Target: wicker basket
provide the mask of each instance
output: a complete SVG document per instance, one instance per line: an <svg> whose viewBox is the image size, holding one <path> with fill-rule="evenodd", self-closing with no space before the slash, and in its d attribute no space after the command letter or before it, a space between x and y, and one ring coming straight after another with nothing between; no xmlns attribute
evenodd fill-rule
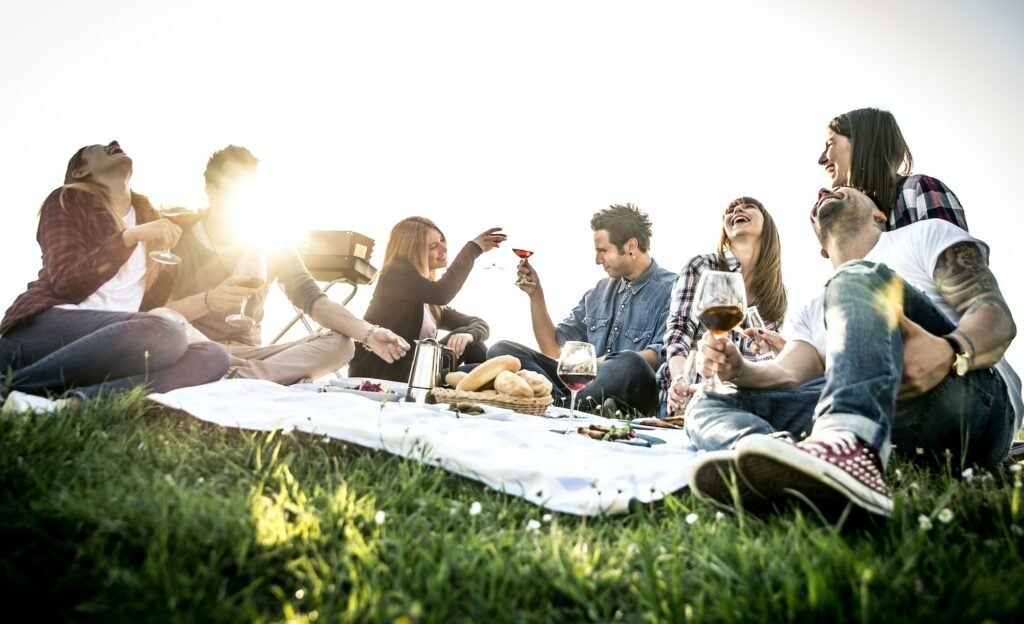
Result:
<svg viewBox="0 0 1024 624"><path fill-rule="evenodd" d="M553 401L551 396L527 398L515 397L510 395L460 391L444 388L434 388L430 393L431 401L435 403L442 403L463 402L483 404L513 410L519 413L535 415L543 415L548 407Z"/></svg>

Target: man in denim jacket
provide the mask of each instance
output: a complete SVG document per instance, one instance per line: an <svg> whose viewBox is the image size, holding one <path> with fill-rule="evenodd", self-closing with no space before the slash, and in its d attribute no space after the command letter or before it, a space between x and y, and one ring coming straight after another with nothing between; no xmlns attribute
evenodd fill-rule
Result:
<svg viewBox="0 0 1024 624"><path fill-rule="evenodd" d="M565 320L555 326L547 310L543 289L534 269L526 259L519 264L517 285L529 295L533 328L541 352L504 340L488 349L488 358L508 354L519 358L524 369L539 372L553 382L555 400L567 398L569 392L557 377L557 359L562 344L568 341L584 341L594 345L599 364L597 378L578 394L581 405L601 405L629 407L646 414L658 414L658 391L655 374L662 357L662 340L676 274L660 267L649 254L651 223L647 215L631 204L611 206L596 213L591 220L596 253L595 262L603 267L608 275L587 292Z"/></svg>

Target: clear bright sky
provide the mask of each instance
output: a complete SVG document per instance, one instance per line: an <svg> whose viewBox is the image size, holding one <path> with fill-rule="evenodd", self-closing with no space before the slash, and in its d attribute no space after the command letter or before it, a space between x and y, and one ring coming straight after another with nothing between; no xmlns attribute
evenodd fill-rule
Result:
<svg viewBox="0 0 1024 624"><path fill-rule="evenodd" d="M81 145L118 140L135 161L133 187L160 202L204 205L202 170L210 153L230 143L248 146L259 157L279 215L293 228L354 229L377 240L373 261L379 267L390 226L413 213L433 218L446 232L453 251L488 226L504 226L511 246L531 247L556 322L605 273L594 265L589 217L608 203L636 202L654 221L652 253L660 264L677 272L688 258L714 249L722 209L733 196L751 195L761 199L780 226L791 307L818 291L830 272L806 219L817 189L829 181L816 160L823 147L825 124L836 114L867 105L893 111L915 155L915 171L941 178L958 194L973 234L992 245L991 263L1019 323L1024 327L1024 292L1015 273L1024 258L1024 214L1014 193L1023 169L1024 3L1014 0L907 2L557 2L367 2L143 0L0 0L0 202L4 214L0 306L7 308L41 264L34 237L39 203L61 182L67 158ZM453 306L490 321L493 339L511 338L533 344L526 296L513 287L515 256L504 248L483 256ZM284 303L269 312L263 335L272 335L289 311ZM362 315L369 301L370 288L362 288L350 308ZM1010 361L1024 367L1022 339L1010 349ZM482 270L495 261L507 270Z"/></svg>

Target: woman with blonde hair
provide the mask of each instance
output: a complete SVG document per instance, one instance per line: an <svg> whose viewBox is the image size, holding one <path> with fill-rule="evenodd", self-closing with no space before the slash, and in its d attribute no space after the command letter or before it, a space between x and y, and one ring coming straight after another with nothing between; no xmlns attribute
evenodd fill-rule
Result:
<svg viewBox="0 0 1024 624"><path fill-rule="evenodd" d="M131 190L132 161L115 140L107 145L89 145L78 150L68 163L64 184L49 195L41 207L37 236L44 262L38 277L7 311L0 326L0 374L10 374L10 389L35 394L59 393L70 390L79 398L141 386L159 392L221 379L228 367L227 353L220 346L206 342L188 344L185 325L144 311L166 303L172 277L149 259L147 251L170 248L182 231L170 221L159 217L146 197Z"/></svg>
<svg viewBox="0 0 1024 624"><path fill-rule="evenodd" d="M499 246L505 239L499 228L490 228L465 245L449 266L445 236L436 224L424 217L409 217L396 224L391 231L375 290L364 320L389 328L411 344L416 340L435 337L439 329L450 331L441 341L454 351L459 363L478 363L487 358L484 342L489 334L489 327L482 319L461 313L447 305L461 289L479 255ZM413 358L403 358L389 364L367 352L359 351L349 366L349 375L406 382L408 378ZM435 271L448 267L439 279Z"/></svg>
<svg viewBox="0 0 1024 624"><path fill-rule="evenodd" d="M658 375L662 403L669 415L684 406L690 395L685 368L687 356L694 349L706 330L694 317L693 310L697 285L706 271L742 272L748 306L756 306L765 324L765 333L759 333L747 317L741 326L729 332L730 337L747 359L754 360L773 358L774 346L761 341L764 336L774 337L784 318L787 306L787 293L782 279L780 238L773 219L760 201L751 197L739 197L730 202L723 214L719 241L715 253L696 256L689 261L680 273L675 285L664 340L666 361L659 370Z"/></svg>

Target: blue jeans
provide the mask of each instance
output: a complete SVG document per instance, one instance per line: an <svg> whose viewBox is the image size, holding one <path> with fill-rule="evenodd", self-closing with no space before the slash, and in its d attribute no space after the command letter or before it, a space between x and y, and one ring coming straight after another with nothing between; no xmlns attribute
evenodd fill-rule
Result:
<svg viewBox="0 0 1024 624"><path fill-rule="evenodd" d="M658 411L658 389L654 371L638 352L631 351L622 351L608 354L598 366L596 379L577 394L578 403L585 408L601 405L605 399L612 398L645 414L656 415ZM539 373L552 382L555 404L567 404L570 392L557 377L557 360L515 342L501 341L490 347L487 352L488 359L501 355L513 355L521 361L522 368Z"/></svg>
<svg viewBox="0 0 1024 624"><path fill-rule="evenodd" d="M12 370L11 389L36 394L72 390L79 396L94 396L102 392L116 392L142 386L153 392L164 392L178 388L206 383L220 379L228 369L228 355L224 348L212 342L188 344L183 326L173 321L152 314L51 308L0 336L0 371Z"/></svg>
<svg viewBox="0 0 1024 624"><path fill-rule="evenodd" d="M975 464L990 470L1006 455L1012 437L1013 413L1002 378L992 370L973 370L962 378L951 374L930 391L913 399L896 402L903 369L903 343L895 313L901 304L905 315L934 335L946 335L956 326L924 295L904 281L884 264L859 261L844 264L826 286L824 306L828 338L825 376L792 390L741 390L731 395L710 395L694 404L685 425L696 447L706 450L731 449L743 436L786 431L799 438L813 431L838 430L852 432L887 463L892 447L912 458L942 462L947 449L952 453L954 464Z"/></svg>

